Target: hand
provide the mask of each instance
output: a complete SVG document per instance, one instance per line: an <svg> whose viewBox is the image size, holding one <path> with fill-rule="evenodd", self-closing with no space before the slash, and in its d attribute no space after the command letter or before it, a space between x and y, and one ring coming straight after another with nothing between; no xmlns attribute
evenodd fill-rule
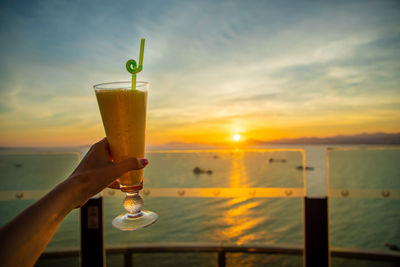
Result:
<svg viewBox="0 0 400 267"><path fill-rule="evenodd" d="M118 163L115 163L111 160L108 143L106 137L92 146L78 166L66 181L72 182L77 188L77 206L79 207L85 204L89 198L98 193L108 186L112 188L119 188L119 183L115 180L127 171L142 169L148 164L148 159L143 159L131 158Z"/></svg>
<svg viewBox="0 0 400 267"><path fill-rule="evenodd" d="M36 202L30 206L9 222L0 229L0 243L5 245L0 246L0 252L1 266L33 266L65 217L74 207L81 206L91 197L101 191L124 173L130 170L140 169L147 165L147 159L139 159L133 158L117 163L111 162L107 140L104 139L93 145L74 172L63 182L58 185Z"/></svg>

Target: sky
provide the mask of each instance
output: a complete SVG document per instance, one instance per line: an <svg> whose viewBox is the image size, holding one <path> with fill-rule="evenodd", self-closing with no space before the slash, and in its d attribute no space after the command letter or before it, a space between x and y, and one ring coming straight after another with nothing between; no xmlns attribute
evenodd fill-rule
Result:
<svg viewBox="0 0 400 267"><path fill-rule="evenodd" d="M143 69L137 79L150 82L148 105L147 145L160 145L173 142L209 144L231 142L234 134L239 134L242 140L271 140L311 136L320 137L381 132L400 133L400 1L167 1L4 1L0 1L0 146L63 146L91 144L105 136L93 88L94 83L129 80L131 75L125 70L125 62L132 58L138 60L140 39L146 38Z"/></svg>

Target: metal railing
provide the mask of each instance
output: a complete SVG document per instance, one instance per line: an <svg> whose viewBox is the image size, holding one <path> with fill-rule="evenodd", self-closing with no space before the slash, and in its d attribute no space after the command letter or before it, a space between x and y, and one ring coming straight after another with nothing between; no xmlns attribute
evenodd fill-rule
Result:
<svg viewBox="0 0 400 267"><path fill-rule="evenodd" d="M106 248L106 254L122 254L124 259L124 267L133 267L133 255L139 253L191 253L196 252L217 253L218 257L218 266L222 267L226 265L226 253L255 253L269 255L273 254L288 255L303 255L303 246L283 245L229 245L210 243L168 243L162 244L146 243L138 244L140 243L129 246L110 246ZM346 258L364 260L381 261L395 263L400 263L400 252L360 249L338 248L331 248L330 255L336 258ZM39 260L53 259L73 257L80 257L80 250L71 248L62 250L45 252L41 256Z"/></svg>

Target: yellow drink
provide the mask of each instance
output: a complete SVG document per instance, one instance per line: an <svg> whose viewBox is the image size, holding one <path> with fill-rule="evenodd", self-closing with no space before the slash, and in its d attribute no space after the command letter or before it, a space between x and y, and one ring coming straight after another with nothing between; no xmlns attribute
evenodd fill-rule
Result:
<svg viewBox="0 0 400 267"><path fill-rule="evenodd" d="M119 162L132 157L143 158L145 151L145 135L146 121L147 99L147 91L144 87L133 90L125 88L121 89L96 89L95 91L107 138L110 148L112 157L115 162ZM136 191L143 180L143 169L128 172L119 178L121 186L121 190L127 192L132 191Z"/></svg>

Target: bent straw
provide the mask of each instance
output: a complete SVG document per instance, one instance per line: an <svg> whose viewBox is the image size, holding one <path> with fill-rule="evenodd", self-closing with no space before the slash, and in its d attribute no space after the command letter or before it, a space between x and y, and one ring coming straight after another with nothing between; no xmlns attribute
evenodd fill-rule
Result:
<svg viewBox="0 0 400 267"><path fill-rule="evenodd" d="M131 59L126 62L126 70L132 74L132 90L135 90L136 88L136 74L140 72L142 70L143 66L143 60L144 50L145 40L143 37L141 40L140 50L139 61L139 65L137 68L137 64L135 60Z"/></svg>

